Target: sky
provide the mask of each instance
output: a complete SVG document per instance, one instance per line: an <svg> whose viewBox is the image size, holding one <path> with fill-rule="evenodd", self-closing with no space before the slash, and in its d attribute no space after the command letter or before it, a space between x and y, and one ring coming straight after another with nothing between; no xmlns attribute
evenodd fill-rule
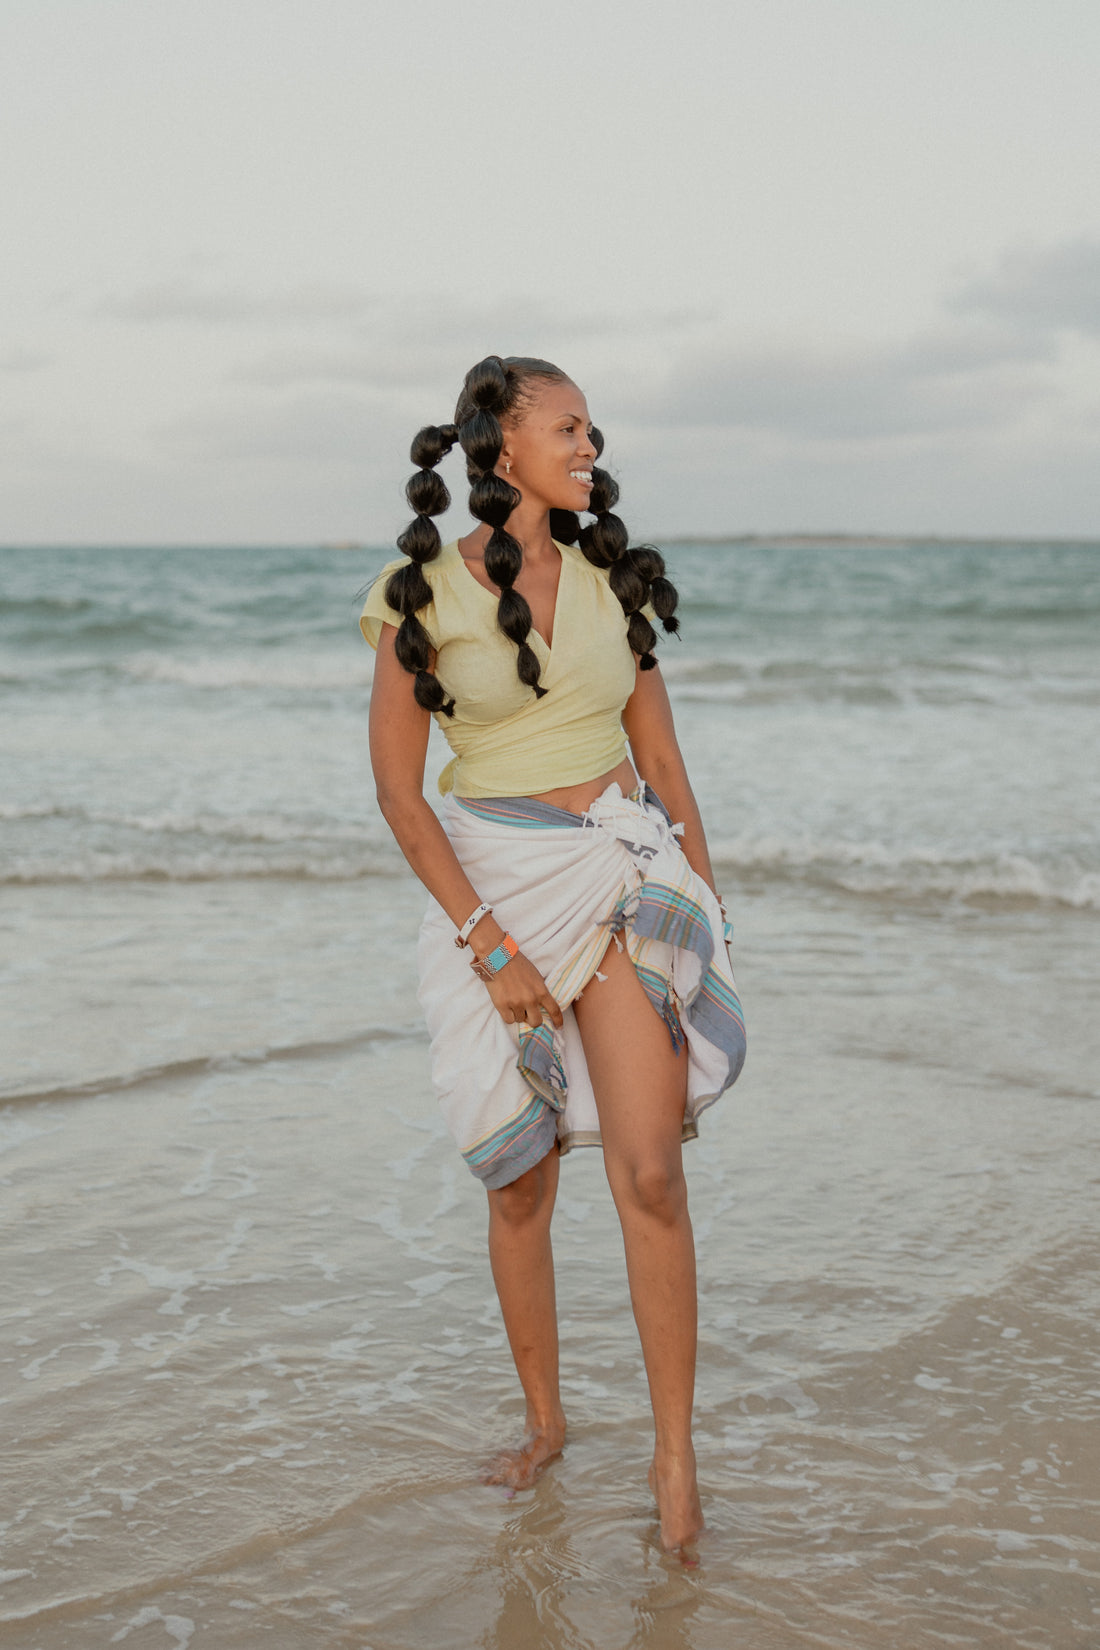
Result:
<svg viewBox="0 0 1100 1650"><path fill-rule="evenodd" d="M174 0L4 0L0 22L0 543L389 543L407 520L408 444L419 425L449 420L465 371L490 351L554 359L585 391L634 537L801 532L1100 537L1100 13L1094 0L611 0L581 8L524 0ZM442 527L466 530L460 460L443 465L458 502Z"/></svg>

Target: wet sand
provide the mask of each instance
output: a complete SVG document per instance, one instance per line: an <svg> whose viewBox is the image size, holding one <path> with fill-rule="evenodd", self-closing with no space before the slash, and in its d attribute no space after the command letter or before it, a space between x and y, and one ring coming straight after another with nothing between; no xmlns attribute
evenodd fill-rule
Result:
<svg viewBox="0 0 1100 1650"><path fill-rule="evenodd" d="M629 1646L704 1650L951 1645L1089 1650L1099 1641L1097 1145L1094 917L1087 913L891 907L872 898L801 903L795 890L741 902L737 960L753 1037L747 1073L685 1154L700 1250L701 1330L697 1441L708 1533L691 1568L660 1552L648 1490L649 1414L616 1228L597 1152L567 1160L555 1228L570 1443L533 1490L511 1497L477 1484L479 1460L520 1428L522 1412L484 1256L484 1202L436 1119L409 972L419 896L400 876L374 887L264 882L6 889L8 1099L0 1114L5 1231L0 1358L3 1465L0 1637L11 1650L312 1643L368 1650ZM377 933L386 933L385 967L369 964Z"/></svg>

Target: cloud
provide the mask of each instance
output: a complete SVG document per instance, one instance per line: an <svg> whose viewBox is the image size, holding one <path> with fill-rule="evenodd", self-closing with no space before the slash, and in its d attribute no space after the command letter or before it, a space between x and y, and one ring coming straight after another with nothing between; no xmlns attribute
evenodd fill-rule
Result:
<svg viewBox="0 0 1100 1650"><path fill-rule="evenodd" d="M36 372L48 366L52 358L43 352L16 347L0 353L0 372L9 373L31 373Z"/></svg>
<svg viewBox="0 0 1100 1650"><path fill-rule="evenodd" d="M1006 252L993 272L964 286L949 298L949 308L960 314L982 314L1037 332L1068 330L1100 337L1100 242L1087 237L1047 248L1019 248Z"/></svg>
<svg viewBox="0 0 1100 1650"><path fill-rule="evenodd" d="M404 427L395 427L392 402L340 388L297 391L284 399L201 407L161 423L154 432L159 450L202 461L228 465L256 461L273 461L282 466L328 469L363 465L368 455L404 445Z"/></svg>
<svg viewBox="0 0 1100 1650"><path fill-rule="evenodd" d="M262 325L330 323L364 319L378 308L379 299L364 290L353 287L304 285L277 292L264 292L228 287L201 287L189 281L177 280L154 284L102 299L94 312L105 318L140 323L193 323L205 325Z"/></svg>
<svg viewBox="0 0 1100 1650"><path fill-rule="evenodd" d="M423 417L448 415L469 366L489 353L544 355L581 376L603 365L622 374L622 363L643 354L689 337L709 318L689 309L661 309L643 313L595 312L522 294L461 299L448 292L377 293L336 286L300 286L279 291L203 284L183 278L104 298L93 312L99 317L130 324L136 337L158 335L173 326L187 325L217 371L210 381L265 392L342 386L398 398L415 396ZM228 361L219 333L233 332L237 359Z"/></svg>
<svg viewBox="0 0 1100 1650"><path fill-rule="evenodd" d="M782 437L802 449L811 443L911 442L1018 428L1043 409L1074 424L1091 417L1074 381L1084 373L1079 350L1067 352L1066 333L1100 339L1100 241L1084 238L1043 248L1009 250L987 274L943 295L940 323L907 338L879 343L784 340L765 347L718 328L704 346L697 335L672 342L664 369L618 398L621 415L643 426L685 423L763 437Z"/></svg>
<svg viewBox="0 0 1100 1650"><path fill-rule="evenodd" d="M466 370L487 353L522 354L537 350L572 371L572 363L606 355L609 361L635 355L640 341L681 338L700 326L700 316L687 312L659 312L638 316L602 314L563 317L559 308L523 295L500 301L458 303L446 296L415 296L386 300L368 322L345 331L336 341L282 344L240 363L230 375L236 381L272 388L324 383L345 383L388 393L403 389L426 391L444 406L452 405Z"/></svg>
<svg viewBox="0 0 1100 1650"><path fill-rule="evenodd" d="M243 395L252 402L252 416L231 413L230 448L290 452L300 431L303 453L317 457L325 443L341 448L340 416L354 425L364 404L378 402L371 423L381 429L383 407L393 430L448 416L463 375L472 362L491 349L517 353L536 347L574 372L595 391L593 411L606 426L718 428L796 445L907 442L1004 428L1056 394L1057 337L1042 326L1026 328L998 315L948 313L942 323L902 341L753 343L709 317L685 310L639 314L571 314L530 296L455 302L436 294L377 297L299 288L279 296L205 292L220 322L240 313L267 320L268 347L253 349L221 372L223 412ZM175 427L173 438L199 439L205 415L198 411ZM211 448L229 434L217 416L209 427ZM150 304L149 316L179 312Z"/></svg>
<svg viewBox="0 0 1100 1650"><path fill-rule="evenodd" d="M125 336L99 328L97 348L128 360L135 384L133 438L115 443L139 456L148 474L130 493L147 495L154 536L210 535L222 511L238 537L391 536L403 526L408 440L419 424L448 417L465 370L487 351L543 353L577 376L608 439L608 460L623 481L627 518L636 533L828 526L840 529L996 529L1086 531L1095 514L1085 478L1098 461L1094 343L1087 330L1095 246L1082 242L1005 256L982 277L942 295L938 320L904 336L754 335L732 318L686 310L595 312L567 292L558 300L486 292L460 301L447 291L394 293L325 285L260 289L183 278L114 298L97 312L129 322ZM144 395L185 350L190 378L176 399ZM457 459L446 475L460 515L466 500ZM78 490L99 498L98 482Z"/></svg>
<svg viewBox="0 0 1100 1650"><path fill-rule="evenodd" d="M273 332L335 324L405 350L427 347L458 350L464 357L473 351L495 349L504 354L531 350L533 342L549 336L567 341L619 335L639 327L659 331L696 324L700 318L696 311L674 310L635 315L618 312L574 314L564 319L560 306L524 294L463 300L448 292L381 293L351 286L310 284L278 291L198 284L188 279L174 279L107 296L95 304L95 315L141 324L178 323L257 326Z"/></svg>
<svg viewBox="0 0 1100 1650"><path fill-rule="evenodd" d="M827 441L902 438L999 425L1023 407L1051 392L1046 368L1054 356L1053 346L1045 338L1023 337L1014 330L980 324L937 329L897 344L857 344L825 350L812 346L788 345L761 350L723 339L704 352L696 348L680 357L646 395L622 410L639 423L681 422Z"/></svg>

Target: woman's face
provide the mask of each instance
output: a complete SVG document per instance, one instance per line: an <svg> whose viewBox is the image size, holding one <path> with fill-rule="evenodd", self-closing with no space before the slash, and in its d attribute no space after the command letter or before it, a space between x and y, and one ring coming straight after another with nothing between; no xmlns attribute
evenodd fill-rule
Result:
<svg viewBox="0 0 1100 1650"><path fill-rule="evenodd" d="M503 423L504 441L496 472L520 490L525 504L574 511L586 510L592 489L592 468L598 454L590 438L591 425L584 396L572 382L540 380L518 423Z"/></svg>

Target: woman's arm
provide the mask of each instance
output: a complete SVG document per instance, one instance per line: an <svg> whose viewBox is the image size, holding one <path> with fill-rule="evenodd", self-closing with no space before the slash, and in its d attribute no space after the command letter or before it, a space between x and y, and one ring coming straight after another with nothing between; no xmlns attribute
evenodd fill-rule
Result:
<svg viewBox="0 0 1100 1650"><path fill-rule="evenodd" d="M454 923L456 932L483 900L465 873L442 826L423 794L424 770L431 714L415 702L413 676L400 665L394 649L395 626L383 624L377 650L369 719L370 752L379 807L410 867ZM544 1008L557 1026L562 1024L561 1010L547 990L541 975L521 953L511 960L485 988L507 1024L527 1019L537 1026ZM483 959L502 941L505 932L491 915L482 918L468 938L474 954Z"/></svg>
<svg viewBox="0 0 1100 1650"><path fill-rule="evenodd" d="M680 844L691 867L713 891L717 892L701 817L687 774L676 736L670 703L659 667L647 671L637 670L635 689L623 712L623 725L627 734L635 767L639 775L657 794L675 822L683 822L684 832Z"/></svg>
<svg viewBox="0 0 1100 1650"><path fill-rule="evenodd" d="M443 828L423 794L424 770L431 714L416 703L413 691L414 677L398 663L394 649L395 627L384 623L379 639L369 713L370 754L379 807L414 872L459 928L481 901L461 866ZM480 929L491 927L487 918L473 931L481 941Z"/></svg>

